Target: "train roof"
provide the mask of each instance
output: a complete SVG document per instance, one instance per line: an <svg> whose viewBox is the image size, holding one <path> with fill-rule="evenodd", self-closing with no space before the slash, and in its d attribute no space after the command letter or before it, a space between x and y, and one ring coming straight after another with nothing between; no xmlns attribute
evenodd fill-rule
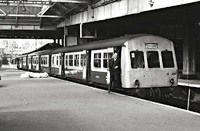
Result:
<svg viewBox="0 0 200 131"><path fill-rule="evenodd" d="M43 46L35 50L25 53L21 54L24 55L33 54L31 53L35 54L33 53L43 51L45 50L54 49L62 46L58 45L60 44L54 43L48 43Z"/></svg>
<svg viewBox="0 0 200 131"><path fill-rule="evenodd" d="M81 50L94 49L107 48L112 47L123 46L126 41L139 37L144 36L150 36L147 34L139 34L135 35L128 35L120 37L114 38L103 40L101 40L93 42L87 44L79 45L68 47L58 48L54 50L51 52L52 54L66 52L81 51Z"/></svg>
<svg viewBox="0 0 200 131"><path fill-rule="evenodd" d="M28 54L31 56L36 55L43 55L50 54L51 51L55 49L46 49L48 50L43 50L31 53L32 54Z"/></svg>

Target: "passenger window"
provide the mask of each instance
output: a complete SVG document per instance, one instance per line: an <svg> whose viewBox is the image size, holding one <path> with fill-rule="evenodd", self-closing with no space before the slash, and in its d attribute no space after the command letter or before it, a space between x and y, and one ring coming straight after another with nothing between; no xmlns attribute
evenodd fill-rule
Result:
<svg viewBox="0 0 200 131"><path fill-rule="evenodd" d="M48 64L48 61L47 63L48 59L46 56L46 64Z"/></svg>
<svg viewBox="0 0 200 131"><path fill-rule="evenodd" d="M37 56L36 58L36 64L40 63L39 62L39 60Z"/></svg>
<svg viewBox="0 0 200 131"><path fill-rule="evenodd" d="M74 56L74 66L79 66L79 54L75 55Z"/></svg>
<svg viewBox="0 0 200 131"><path fill-rule="evenodd" d="M95 53L94 56L94 67L101 68L101 53Z"/></svg>
<svg viewBox="0 0 200 131"><path fill-rule="evenodd" d="M52 65L54 65L54 56L52 56Z"/></svg>
<svg viewBox="0 0 200 131"><path fill-rule="evenodd" d="M163 66L165 68L173 68L174 67L174 63L173 58L172 51L163 51L161 52L162 56Z"/></svg>
<svg viewBox="0 0 200 131"><path fill-rule="evenodd" d="M59 56L59 61L60 61L59 65L63 64L62 63L61 56Z"/></svg>
<svg viewBox="0 0 200 131"><path fill-rule="evenodd" d="M103 60L103 67L106 68L108 67L108 53L104 53Z"/></svg>
<svg viewBox="0 0 200 131"><path fill-rule="evenodd" d="M69 66L73 66L73 55L69 55Z"/></svg>
<svg viewBox="0 0 200 131"><path fill-rule="evenodd" d="M31 59L30 57L28 61L30 61L28 63L30 64L31 63Z"/></svg>
<svg viewBox="0 0 200 131"><path fill-rule="evenodd" d="M68 66L68 55L66 55L65 58L65 65Z"/></svg>
<svg viewBox="0 0 200 131"><path fill-rule="evenodd" d="M56 65L58 65L59 60L59 56L57 56L56 59Z"/></svg>
<svg viewBox="0 0 200 131"><path fill-rule="evenodd" d="M104 53L103 62L103 66L104 68L108 68L109 63L109 59L112 57L113 53Z"/></svg>
<svg viewBox="0 0 200 131"><path fill-rule="evenodd" d="M159 56L157 51L148 51L147 53L147 57L148 67L151 68L160 68Z"/></svg>
<svg viewBox="0 0 200 131"><path fill-rule="evenodd" d="M131 67L135 69L140 68L144 68L145 67L144 60L144 55L142 51L133 51L131 52L130 53L131 63Z"/></svg>
<svg viewBox="0 0 200 131"><path fill-rule="evenodd" d="M85 66L86 62L86 54L81 54L81 66Z"/></svg>

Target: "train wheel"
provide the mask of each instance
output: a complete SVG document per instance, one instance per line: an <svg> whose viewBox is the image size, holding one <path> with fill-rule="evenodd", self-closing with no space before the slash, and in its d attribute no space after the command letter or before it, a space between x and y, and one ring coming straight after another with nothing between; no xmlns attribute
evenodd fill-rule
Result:
<svg viewBox="0 0 200 131"><path fill-rule="evenodd" d="M156 97L155 101L160 101L161 97L161 93L160 88L155 88L155 91Z"/></svg>
<svg viewBox="0 0 200 131"><path fill-rule="evenodd" d="M149 89L137 89L137 96L140 98L144 99L148 99L149 95Z"/></svg>
<svg viewBox="0 0 200 131"><path fill-rule="evenodd" d="M160 101L161 97L161 93L160 88L151 88L149 92L149 100L156 101Z"/></svg>
<svg viewBox="0 0 200 131"><path fill-rule="evenodd" d="M149 91L149 95L148 99L151 100L155 100L156 95L154 89L151 88Z"/></svg>

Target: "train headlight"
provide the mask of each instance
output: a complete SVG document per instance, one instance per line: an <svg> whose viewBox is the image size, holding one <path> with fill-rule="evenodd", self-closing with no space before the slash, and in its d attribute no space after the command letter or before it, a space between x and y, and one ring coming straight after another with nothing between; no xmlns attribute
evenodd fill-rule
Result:
<svg viewBox="0 0 200 131"><path fill-rule="evenodd" d="M174 78L172 78L169 80L172 85L176 82L175 81Z"/></svg>
<svg viewBox="0 0 200 131"><path fill-rule="evenodd" d="M135 88L139 88L140 87L140 83L138 79L137 78L134 82L134 84Z"/></svg>

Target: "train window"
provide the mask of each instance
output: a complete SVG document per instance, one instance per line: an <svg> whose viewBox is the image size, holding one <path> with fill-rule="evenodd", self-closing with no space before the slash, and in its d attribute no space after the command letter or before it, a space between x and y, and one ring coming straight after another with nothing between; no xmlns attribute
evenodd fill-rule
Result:
<svg viewBox="0 0 200 131"><path fill-rule="evenodd" d="M103 60L103 66L104 68L108 68L109 63L109 59L112 57L113 53L104 53Z"/></svg>
<svg viewBox="0 0 200 131"><path fill-rule="evenodd" d="M61 56L59 56L59 58L60 64L59 62L60 66L62 62L61 60Z"/></svg>
<svg viewBox="0 0 200 131"><path fill-rule="evenodd" d="M94 67L100 68L101 66L101 53L95 53L94 56Z"/></svg>
<svg viewBox="0 0 200 131"><path fill-rule="evenodd" d="M103 67L106 68L108 67L108 53L104 53L103 56Z"/></svg>
<svg viewBox="0 0 200 131"><path fill-rule="evenodd" d="M133 51L131 52L130 53L131 63L131 67L135 69L138 68L144 68L145 67L144 62L144 55L142 51Z"/></svg>
<svg viewBox="0 0 200 131"><path fill-rule="evenodd" d="M30 61L28 63L30 64L31 63L31 59L30 57L28 61Z"/></svg>
<svg viewBox="0 0 200 131"><path fill-rule="evenodd" d="M159 56L157 51L148 51L147 53L147 57L148 67L151 68L159 68L160 66L159 60Z"/></svg>
<svg viewBox="0 0 200 131"><path fill-rule="evenodd" d="M173 68L174 67L174 63L173 58L172 51L163 51L161 52L162 56L163 66L165 68Z"/></svg>
<svg viewBox="0 0 200 131"><path fill-rule="evenodd" d="M86 54L81 54L81 66L85 66L86 62Z"/></svg>
<svg viewBox="0 0 200 131"><path fill-rule="evenodd" d="M79 54L75 54L77 55L74 55L74 66L79 66Z"/></svg>
<svg viewBox="0 0 200 131"><path fill-rule="evenodd" d="M46 57L43 57L44 61L43 59L43 64L46 65Z"/></svg>
<svg viewBox="0 0 200 131"><path fill-rule="evenodd" d="M59 62L58 64L59 60L59 56L57 56L56 59L56 65L59 65Z"/></svg>
<svg viewBox="0 0 200 131"><path fill-rule="evenodd" d="M52 56L52 65L54 65L54 56Z"/></svg>
<svg viewBox="0 0 200 131"><path fill-rule="evenodd" d="M73 66L73 55L69 55L69 66Z"/></svg>
<svg viewBox="0 0 200 131"><path fill-rule="evenodd" d="M40 63L39 62L39 60L37 56L36 58L36 64Z"/></svg>
<svg viewBox="0 0 200 131"><path fill-rule="evenodd" d="M68 66L68 55L66 55L65 58L65 65Z"/></svg>
<svg viewBox="0 0 200 131"><path fill-rule="evenodd" d="M46 56L46 66L48 63L48 58Z"/></svg>

